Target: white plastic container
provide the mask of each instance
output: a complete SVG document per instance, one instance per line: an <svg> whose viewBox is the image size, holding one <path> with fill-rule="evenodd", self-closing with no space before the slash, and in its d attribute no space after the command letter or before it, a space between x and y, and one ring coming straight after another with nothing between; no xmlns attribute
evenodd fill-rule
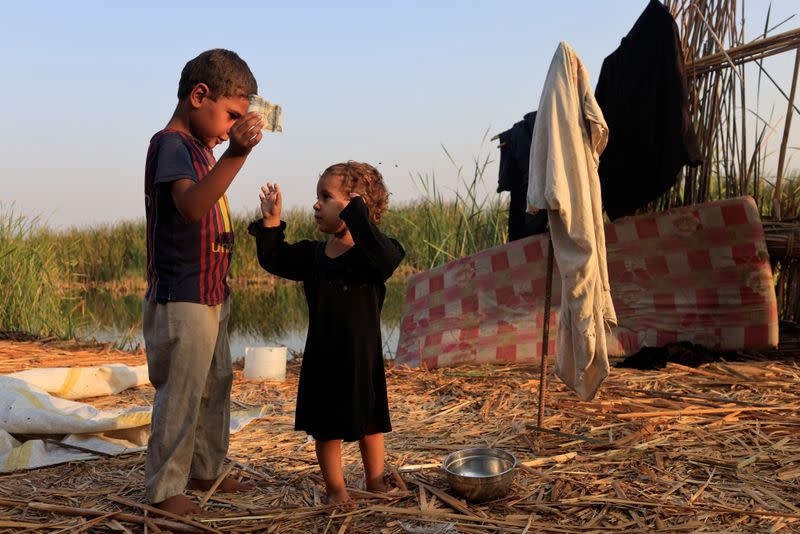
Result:
<svg viewBox="0 0 800 534"><path fill-rule="evenodd" d="M247 347L245 351L244 378L248 379L281 381L285 380L287 357L287 347Z"/></svg>

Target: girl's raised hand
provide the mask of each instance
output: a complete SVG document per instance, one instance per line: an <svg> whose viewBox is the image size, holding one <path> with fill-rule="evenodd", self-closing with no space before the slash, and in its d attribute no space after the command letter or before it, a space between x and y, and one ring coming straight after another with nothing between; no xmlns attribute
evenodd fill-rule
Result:
<svg viewBox="0 0 800 534"><path fill-rule="evenodd" d="M266 227L274 227L280 225L280 219L282 208L282 197L280 189L277 183L273 183L267 182L266 185L261 187L261 192L259 196L261 202L260 206L263 219L263 225Z"/></svg>

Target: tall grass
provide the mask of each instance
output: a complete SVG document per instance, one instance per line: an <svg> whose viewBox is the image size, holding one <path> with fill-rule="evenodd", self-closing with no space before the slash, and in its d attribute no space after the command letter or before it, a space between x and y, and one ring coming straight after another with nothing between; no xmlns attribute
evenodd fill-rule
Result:
<svg viewBox="0 0 800 534"><path fill-rule="evenodd" d="M414 178L421 195L417 200L390 206L381 224L381 230L399 241L406 251L405 272L427 270L442 264L506 242L508 229L508 196L487 191L486 169L491 162L489 156L474 159L469 176L453 159L448 152L443 149L455 169L457 188L453 191L444 191L438 184L434 174L418 174ZM255 210L249 217L234 217L237 249L231 269L231 276L251 279L264 275L257 263L254 240L247 235L247 223L260 216ZM287 239L292 242L302 239L325 239L324 235L316 231L311 211L295 209L284 213L283 218L287 223Z"/></svg>
<svg viewBox="0 0 800 534"><path fill-rule="evenodd" d="M42 232L37 219L30 219L16 213L9 207L0 207L0 289L0 330L7 331L29 332L33 334L72 337L76 328L69 309L71 302L63 298L62 283L71 276L71 263L61 257L50 236Z"/></svg>
<svg viewBox="0 0 800 534"><path fill-rule="evenodd" d="M248 234L247 227L251 222L260 218L261 214L259 210L254 210L248 214L233 214L232 219L235 238L235 250L229 273L232 280L255 280L267 276L260 266L257 261L255 240ZM308 210L293 208L284 211L281 218L287 222L286 234L289 241L293 242L303 239L322 239L323 235L316 231L312 213Z"/></svg>
<svg viewBox="0 0 800 534"><path fill-rule="evenodd" d="M104 307L87 289L92 286L109 284L136 293L130 308L136 316L139 312L141 291L146 277L146 243L144 219L55 232L8 209L0 215L0 329L69 337L84 323L94 319L71 309L92 300L94 313L102 315ZM416 175L415 180L422 195L420 199L402 204L392 204L381 225L384 232L400 241L406 250L404 266L393 280L399 283L410 272L424 270L505 242L507 233L507 197L488 192L484 179L490 157L474 159L468 174L445 151L456 171L457 185L455 191L444 191L438 184L435 175ZM271 279L257 263L254 240L247 233L247 225L261 215L257 211L233 216L236 248L229 276L235 282ZM310 210L290 209L284 212L283 219L287 221L287 240L326 238L316 230ZM281 292L271 304L277 306L287 304L285 295ZM235 319L241 323L249 322L246 314ZM122 318L121 323L129 324L131 318ZM79 295L72 301L68 295Z"/></svg>
<svg viewBox="0 0 800 534"><path fill-rule="evenodd" d="M75 263L76 271L88 281L105 282L129 278L144 277L146 272L146 233L143 219L138 221L129 221L97 226L87 231L74 229L58 234L66 246L66 255Z"/></svg>
<svg viewBox="0 0 800 534"><path fill-rule="evenodd" d="M506 242L508 228L507 197L485 192L485 172L490 160L488 156L473 161L472 174L469 180L465 178L462 167L457 165L445 148L445 153L456 168L458 188L454 192L455 200L447 199L437 184L435 175L418 175L417 180L422 192L421 199L404 205L387 213L385 231L390 235L397 236L406 249L406 261L414 270L426 270L448 262Z"/></svg>
<svg viewBox="0 0 800 534"><path fill-rule="evenodd" d="M124 329L137 322L141 312L141 297L146 267L145 227L143 220L57 232L44 227L35 219L24 217L0 206L0 329L71 338L87 323ZM392 204L381 226L384 232L398 239L407 251L404 266L390 284L389 291L402 292L404 277L410 272L426 270L446 262L504 243L507 235L507 197L485 192L485 172L489 160L475 159L467 175L456 165L459 186L452 192L443 191L432 174L415 176L421 194L419 199L403 204ZM292 287L272 289L268 298L263 290L248 293L240 288L235 289L241 305L233 320L245 331L270 332L276 336L289 324L304 321L297 316L304 307L298 289ZM230 274L233 282L271 280L257 263L254 240L247 234L247 225L260 215L255 211L232 217L237 243ZM288 240L323 239L323 235L316 232L310 210L290 209L284 213ZM781 194L784 215L797 214L800 207L800 176L796 173L785 178ZM119 312L119 295L113 297L104 291L88 291L85 286L130 281L139 285L125 300L126 311ZM762 213L770 213L771 184L766 181ZM399 317L400 307L386 310L386 317ZM92 314L75 313L75 309L86 303ZM401 303L402 299L390 299L386 304ZM264 307L275 310L276 314L264 313Z"/></svg>
<svg viewBox="0 0 800 534"><path fill-rule="evenodd" d="M454 191L445 191L438 184L435 175L417 175L414 179L422 196L418 200L391 205L381 225L383 231L399 240L406 250L405 268L403 272L424 270L505 242L507 235L507 196L487 192L485 172L490 160L488 156L482 159L475 159L468 175L452 160L458 184ZM146 240L144 219L56 232L42 227L37 232L37 239L47 244L75 276L59 276L59 282L93 285L114 282L136 281L141 287L146 277ZM232 215L232 221L236 238L235 251L229 273L232 280L254 280L268 277L256 260L255 241L247 233L247 225L261 215L255 210L249 213ZM287 239L292 242L304 239L325 239L324 235L316 231L311 211L306 209L287 209L282 217L287 223Z"/></svg>
<svg viewBox="0 0 800 534"><path fill-rule="evenodd" d="M800 171L795 170L788 173L783 178L780 193L780 197L782 218L789 221L800 217ZM773 195L775 187L774 180L765 180L762 181L762 193L759 205L762 217L768 218L774 213L773 200Z"/></svg>

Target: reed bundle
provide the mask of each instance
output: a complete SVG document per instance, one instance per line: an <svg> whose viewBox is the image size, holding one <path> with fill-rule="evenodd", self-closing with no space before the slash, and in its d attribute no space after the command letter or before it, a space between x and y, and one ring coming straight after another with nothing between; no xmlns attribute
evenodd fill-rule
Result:
<svg viewBox="0 0 800 534"><path fill-rule="evenodd" d="M778 261L788 259L800 259L800 226L797 221L791 222L780 222L767 220L762 223L764 229L765 239L771 260Z"/></svg>
<svg viewBox="0 0 800 534"><path fill-rule="evenodd" d="M761 38L720 52L696 58L687 58L687 75L690 79L702 76L710 72L752 61L756 61L773 55L797 49L800 45L800 29L794 29L774 36Z"/></svg>
<svg viewBox="0 0 800 534"><path fill-rule="evenodd" d="M775 283L776 295L781 318L786 321L798 322L800 318L800 225L797 221L791 222L763 221L766 243L773 266L773 271L778 273ZM783 349L792 351L790 346L792 342L784 339L784 330L781 330L780 344Z"/></svg>

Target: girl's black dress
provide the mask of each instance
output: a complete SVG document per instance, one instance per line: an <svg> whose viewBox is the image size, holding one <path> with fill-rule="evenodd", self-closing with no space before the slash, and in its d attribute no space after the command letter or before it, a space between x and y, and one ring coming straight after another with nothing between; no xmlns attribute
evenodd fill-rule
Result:
<svg viewBox="0 0 800 534"><path fill-rule="evenodd" d="M267 271L278 276L303 282L309 313L309 323L298 389L295 423L295 429L305 431L318 440L341 439L345 441L356 441L368 434L391 431L383 362L380 315L386 291L385 284L404 256L404 250L398 242L384 235L369 220L368 208L360 197L354 197L340 214L356 244L343 254L335 258L325 256L325 241L304 240L291 245L285 241L285 221L279 227L264 228L259 219L250 225L249 232L255 236L259 263Z"/></svg>

